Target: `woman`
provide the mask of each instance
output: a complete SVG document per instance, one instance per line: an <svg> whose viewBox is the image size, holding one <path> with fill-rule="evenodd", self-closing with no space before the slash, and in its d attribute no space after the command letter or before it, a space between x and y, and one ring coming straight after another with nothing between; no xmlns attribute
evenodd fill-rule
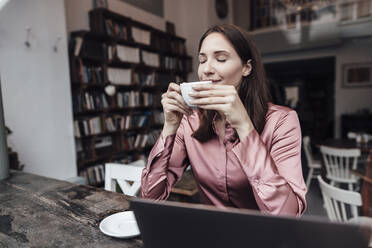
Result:
<svg viewBox="0 0 372 248"><path fill-rule="evenodd" d="M167 92L162 95L165 123L161 135L150 153L147 166L143 171L141 197L161 200L167 198L173 185L180 179L186 167L190 164L199 188L201 201L206 204L231 207L255 209L274 214L301 215L306 207L306 187L302 176L301 159L301 130L296 112L288 108L269 103L270 96L264 73L264 69L258 52L247 32L233 25L220 25L207 30L200 40L199 47L199 63L198 74L200 81L209 80L214 83L193 86L195 93L190 94L195 100L190 103L198 106L198 110L192 111L186 104L182 98L179 85L170 82Z"/></svg>

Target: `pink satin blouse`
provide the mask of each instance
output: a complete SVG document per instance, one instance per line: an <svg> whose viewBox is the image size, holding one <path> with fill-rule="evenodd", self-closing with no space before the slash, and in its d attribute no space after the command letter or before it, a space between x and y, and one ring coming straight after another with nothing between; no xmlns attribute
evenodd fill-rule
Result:
<svg viewBox="0 0 372 248"><path fill-rule="evenodd" d="M199 118L196 112L189 116L184 117L175 135L169 135L164 139L161 135L150 153L147 165L143 171L142 178L141 197L162 200L167 198L173 185L180 179L187 165L191 165L192 171L198 185L202 203L230 207L256 209L273 214L285 214L301 216L306 207L306 186L303 179L301 163L301 130L296 112L286 107L270 104L266 119L266 123L263 131L260 136L255 129L244 139L239 141L236 131L227 124L225 131L225 136L223 140L218 136L205 143L201 143L190 135L199 127Z"/></svg>

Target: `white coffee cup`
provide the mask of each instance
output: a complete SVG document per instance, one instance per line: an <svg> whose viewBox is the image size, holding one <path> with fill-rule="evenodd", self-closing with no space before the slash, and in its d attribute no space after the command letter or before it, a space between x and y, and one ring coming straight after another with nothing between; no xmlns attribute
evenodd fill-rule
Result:
<svg viewBox="0 0 372 248"><path fill-rule="evenodd" d="M212 81L200 81L196 82L185 82L180 84L181 90L182 95L187 105L193 109L195 109L198 107L195 105L190 104L190 100L193 100L193 98L189 96L189 92L190 93L195 91L192 89L193 86L203 84L212 84Z"/></svg>

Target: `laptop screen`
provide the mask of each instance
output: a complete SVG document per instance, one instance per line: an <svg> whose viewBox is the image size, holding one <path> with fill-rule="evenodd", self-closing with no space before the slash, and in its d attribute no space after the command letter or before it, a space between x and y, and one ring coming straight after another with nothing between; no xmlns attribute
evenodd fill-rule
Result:
<svg viewBox="0 0 372 248"><path fill-rule="evenodd" d="M215 248L230 247L238 248L243 247L251 247L270 248L274 247L287 248L312 247L310 248L349 247L358 248L367 247L371 231L356 225L348 224L334 223L313 217L309 218L279 217L263 214L257 211L227 208L223 209L205 205L148 200L144 199L132 198L130 206L134 212L145 248L154 248L175 247L180 248L211 247Z"/></svg>

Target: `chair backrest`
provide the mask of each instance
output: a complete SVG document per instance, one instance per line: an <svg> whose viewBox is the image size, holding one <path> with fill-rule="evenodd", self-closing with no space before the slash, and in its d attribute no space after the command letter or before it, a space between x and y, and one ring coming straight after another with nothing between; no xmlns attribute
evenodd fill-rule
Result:
<svg viewBox="0 0 372 248"><path fill-rule="evenodd" d="M145 161L142 160L138 160L130 164L108 163L105 164L105 190L112 191L116 192L116 183L119 185L124 194L132 196L136 196L140 189L141 183L141 179L142 171L145 166Z"/></svg>
<svg viewBox="0 0 372 248"><path fill-rule="evenodd" d="M347 134L347 138L350 139L356 139L357 135L357 133L353 132L348 132Z"/></svg>
<svg viewBox="0 0 372 248"><path fill-rule="evenodd" d="M322 154L327 173L327 177L333 180L346 180L355 180L358 178L352 174L350 170L352 169L356 169L358 162L358 158L360 157L361 153L359 149L343 149L324 146L320 146L320 150Z"/></svg>
<svg viewBox="0 0 372 248"><path fill-rule="evenodd" d="M309 136L304 136L303 139L303 145L305 153L306 158L308 163L308 166L312 166L310 165L313 164L312 150L311 147L311 141Z"/></svg>
<svg viewBox="0 0 372 248"><path fill-rule="evenodd" d="M339 221L343 222L349 220L350 218L354 218L358 216L358 207L362 206L362 199L360 193L352 191L341 189L333 186L327 183L318 175L318 179L323 198L323 199L327 214L330 220L335 221Z"/></svg>
<svg viewBox="0 0 372 248"><path fill-rule="evenodd" d="M357 142L361 142L362 140L366 143L368 143L371 139L372 141L372 134L366 133L364 132L360 133L352 132L348 132L347 134L347 138L350 139L355 139Z"/></svg>

